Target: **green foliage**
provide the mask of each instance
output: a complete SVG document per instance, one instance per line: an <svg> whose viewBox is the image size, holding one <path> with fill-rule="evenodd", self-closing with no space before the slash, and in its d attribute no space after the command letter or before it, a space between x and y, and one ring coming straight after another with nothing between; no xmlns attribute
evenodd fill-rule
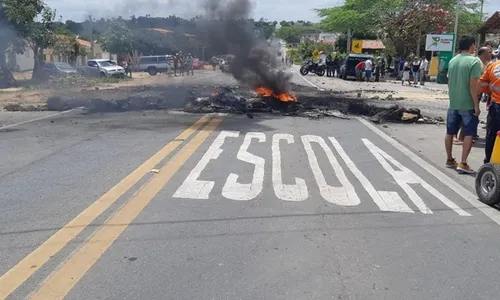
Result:
<svg viewBox="0 0 500 300"><path fill-rule="evenodd" d="M43 50L54 45L55 41L55 35L52 30L56 12L48 7L41 0L4 0L4 8L7 19L19 35L27 41L34 53L34 65L32 78L38 80L42 79L43 75L42 60L43 62Z"/></svg>
<svg viewBox="0 0 500 300"><path fill-rule="evenodd" d="M134 49L134 35L131 30L127 27L125 23L120 21L114 21L111 25L107 31L99 38L99 42L102 48L106 51L111 53L122 54L132 54Z"/></svg>
<svg viewBox="0 0 500 300"><path fill-rule="evenodd" d="M282 26L275 32L276 36L284 40L287 44L299 43L302 36L306 34L314 33L319 32L317 28L312 25L314 24L303 22L293 22L289 23L282 21L286 26L279 24Z"/></svg>
<svg viewBox="0 0 500 300"><path fill-rule="evenodd" d="M262 18L257 21L254 21L254 27L258 36L262 38L267 40L268 39L274 34L276 25L277 25L277 21L273 21L273 22L268 21L263 18Z"/></svg>
<svg viewBox="0 0 500 300"><path fill-rule="evenodd" d="M394 46L398 53L403 54L414 52L419 44L422 48L425 35L429 33L438 33L448 31L453 22L453 14L449 12L456 5L456 0L346 0L344 6L316 10L322 19L320 25L322 29L330 31L345 32L349 29L355 32L371 33L388 39ZM470 31L475 25L467 26ZM466 3L479 2L471 0Z"/></svg>
<svg viewBox="0 0 500 300"><path fill-rule="evenodd" d="M56 39L54 44L52 48L54 53L70 64L75 65L78 57L87 55L87 49L81 46L77 41L75 36L65 28L60 29L55 31L56 35Z"/></svg>
<svg viewBox="0 0 500 300"><path fill-rule="evenodd" d="M302 60L307 60L312 58L314 50L315 51L323 51L327 54L332 54L334 49L332 44L324 43L315 43L310 41L306 41L302 43L301 43L298 48L298 54Z"/></svg>

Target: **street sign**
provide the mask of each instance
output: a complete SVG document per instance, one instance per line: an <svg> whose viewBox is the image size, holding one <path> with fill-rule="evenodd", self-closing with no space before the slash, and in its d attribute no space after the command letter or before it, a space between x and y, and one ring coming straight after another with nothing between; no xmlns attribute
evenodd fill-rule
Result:
<svg viewBox="0 0 500 300"><path fill-rule="evenodd" d="M362 40L354 40L352 41L351 52L354 53L358 54L362 53Z"/></svg>
<svg viewBox="0 0 500 300"><path fill-rule="evenodd" d="M446 51L453 52L454 44L454 34L428 34L426 37L426 41L425 50L428 51Z"/></svg>

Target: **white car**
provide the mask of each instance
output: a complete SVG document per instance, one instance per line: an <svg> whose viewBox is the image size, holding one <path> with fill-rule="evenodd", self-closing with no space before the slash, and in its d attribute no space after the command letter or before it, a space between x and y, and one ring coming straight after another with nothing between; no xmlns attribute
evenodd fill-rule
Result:
<svg viewBox="0 0 500 300"><path fill-rule="evenodd" d="M107 59L89 59L87 63L83 70L84 75L91 76L110 76L125 77L125 69L117 64L115 61Z"/></svg>

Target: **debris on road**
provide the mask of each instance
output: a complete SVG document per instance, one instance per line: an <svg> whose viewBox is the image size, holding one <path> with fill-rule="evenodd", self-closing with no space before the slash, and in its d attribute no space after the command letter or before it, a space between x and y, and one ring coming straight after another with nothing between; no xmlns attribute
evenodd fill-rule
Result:
<svg viewBox="0 0 500 300"><path fill-rule="evenodd" d="M418 123L435 124L443 122L443 118L430 118L422 116L420 110L415 108L408 109L395 105L388 107L383 107L367 103L365 101L355 98L348 98L344 95L335 94L314 90L310 90L306 92L302 88L297 94L298 102L292 101L282 101L272 96L265 96L243 90L238 91L225 87L217 91L213 92L208 96L202 97L198 97L190 101L184 109L184 111L194 113L224 113L247 114L249 117L257 113L263 113L280 114L286 116L293 116L306 117L312 119L318 119L326 117L332 117L344 119L350 119L350 115L356 115L367 116L374 123L392 122Z"/></svg>
<svg viewBox="0 0 500 300"><path fill-rule="evenodd" d="M363 116L376 123L393 122L435 124L440 124L444 122L444 118L430 118L422 115L418 108L407 108L397 105L388 106L382 103L399 99L391 94L377 100L359 98L355 95L329 91L321 91L308 87L296 85L292 85L293 94L279 95L279 99L265 88L258 88L254 91L242 86L222 86L216 87L204 85L186 85L180 84L175 86L145 86L107 90L105 89L89 90L84 93L68 93L50 97L45 108L54 111L63 111L78 107L84 107L90 112L116 112L144 110L180 110L192 113L211 113L216 112L238 114L245 114L250 118L263 113L276 115L306 117L312 119L318 119L329 117L348 119L354 115ZM20 105L13 104L8 106L4 109L13 111L32 110L44 110L38 107L24 107Z"/></svg>

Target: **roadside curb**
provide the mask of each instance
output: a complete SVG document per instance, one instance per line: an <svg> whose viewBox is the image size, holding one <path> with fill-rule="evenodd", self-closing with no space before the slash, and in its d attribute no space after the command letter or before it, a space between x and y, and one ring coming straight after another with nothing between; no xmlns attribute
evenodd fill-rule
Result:
<svg viewBox="0 0 500 300"><path fill-rule="evenodd" d="M448 91L444 89L434 88L427 86L426 86L417 85L412 87L423 89L440 93L447 94L448 94ZM389 80L388 79L387 83L396 84L401 84L401 81Z"/></svg>

